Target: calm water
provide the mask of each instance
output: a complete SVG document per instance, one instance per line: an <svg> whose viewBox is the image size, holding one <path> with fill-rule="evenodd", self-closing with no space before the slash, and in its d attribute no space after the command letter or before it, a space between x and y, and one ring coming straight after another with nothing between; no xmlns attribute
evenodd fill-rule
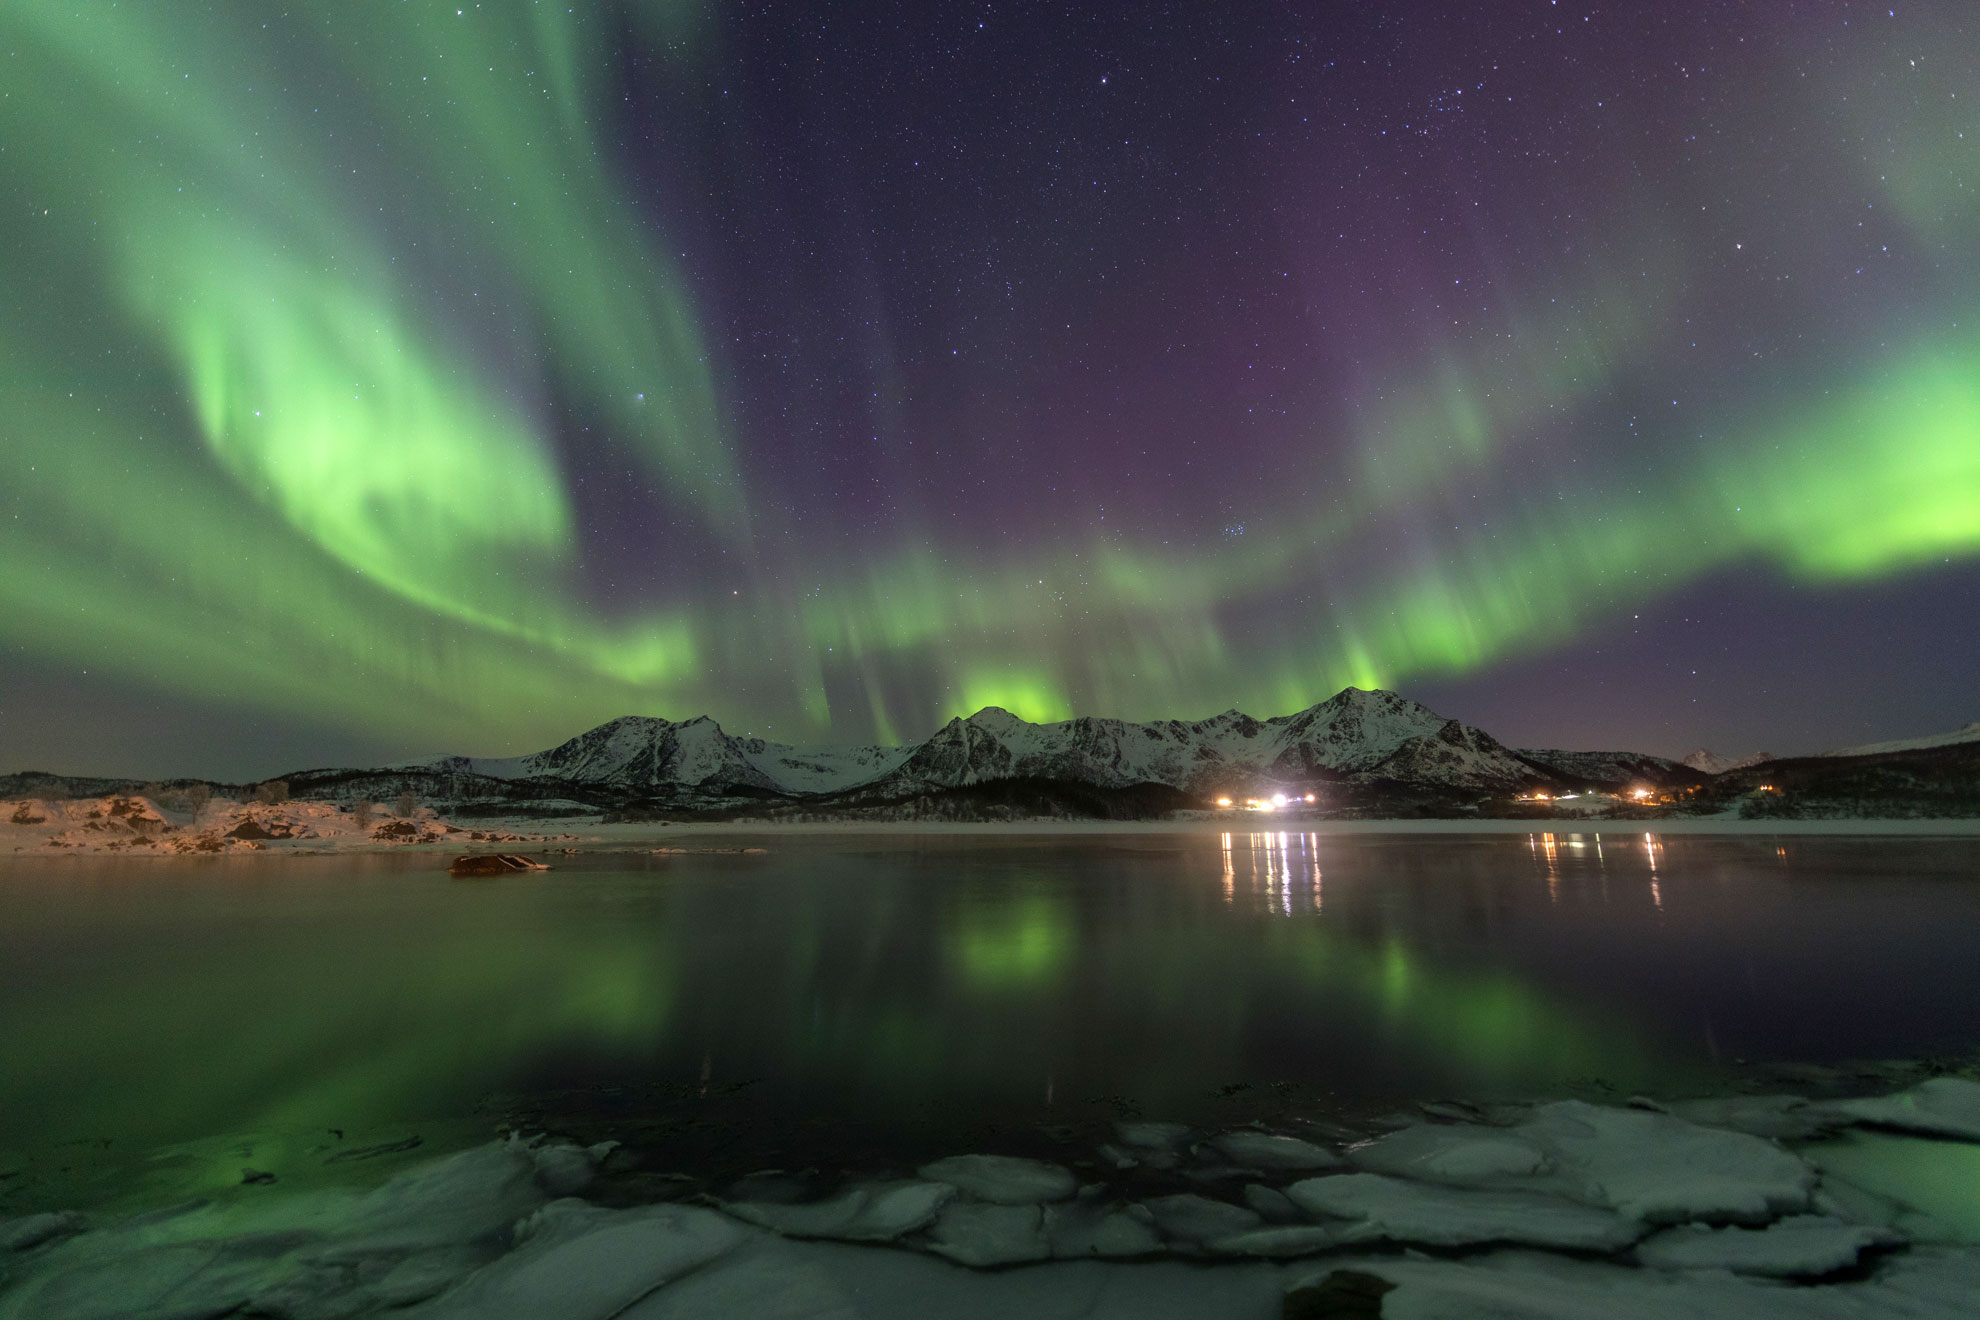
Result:
<svg viewBox="0 0 1980 1320"><path fill-rule="evenodd" d="M1980 1047L1980 849L1973 840L1240 834L1178 837L773 839L764 855L588 855L540 875L453 881L428 857L212 859L174 863L73 859L0 864L0 1212L238 1181L240 1168L322 1169L334 1154L421 1137L423 1153L484 1138L502 1124L662 1142L685 1167L1023 1146L1030 1132L1093 1128L1120 1114L1217 1122L1288 1111L1347 1113L1415 1098L1696 1092L1727 1084L1744 1061L1884 1058Z"/></svg>

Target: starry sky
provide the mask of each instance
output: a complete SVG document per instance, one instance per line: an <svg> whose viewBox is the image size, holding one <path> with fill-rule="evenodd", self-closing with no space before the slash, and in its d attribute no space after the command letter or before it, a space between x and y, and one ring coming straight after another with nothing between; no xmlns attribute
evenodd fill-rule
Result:
<svg viewBox="0 0 1980 1320"><path fill-rule="evenodd" d="M1964 1L1867 5L1836 0L1366 4L530 3L88 4L32 0L0 15L0 769L254 777L314 764L535 750L617 714L697 715L786 742L904 741L989 703L1034 719L1288 713L1351 685L1393 687L1518 745L1795 752L1954 728L1980 712L1980 16Z"/></svg>

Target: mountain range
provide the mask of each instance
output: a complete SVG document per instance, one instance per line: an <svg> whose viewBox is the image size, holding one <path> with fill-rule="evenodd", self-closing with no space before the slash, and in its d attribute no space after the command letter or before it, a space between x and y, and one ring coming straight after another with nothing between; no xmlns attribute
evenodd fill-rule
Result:
<svg viewBox="0 0 1980 1320"><path fill-rule="evenodd" d="M1397 784L1478 792L1646 779L1659 785L1697 781L1698 775L1675 762L1640 754L1509 749L1480 729L1452 720L1393 692L1350 688L1304 711L1260 721L1235 709L1203 720L1136 723L1093 716L1037 725L995 706L952 720L920 743L904 746L799 747L732 735L706 716L681 722L637 715L615 719L548 750L514 758L445 757L398 769L496 780L596 784L644 795L736 793L800 797L857 793L865 799L896 798L1015 779L1072 783L1110 790L1154 783L1197 797L1309 788L1317 783Z"/></svg>
<svg viewBox="0 0 1980 1320"><path fill-rule="evenodd" d="M408 796L454 815L555 817L602 813L608 819L862 818L952 820L1071 816L1148 819L1230 798L1316 794L1322 812L1379 817L1522 813L1550 809L1531 800L1589 790L1647 789L1679 813L1860 816L1980 815L1980 722L1950 734L1881 743L1802 758L1722 757L1702 749L1681 761L1633 752L1516 748L1393 692L1349 688L1305 710L1260 721L1235 709L1203 720L1135 722L1093 717L1038 724L992 706L950 721L921 742L900 746L797 746L728 733L711 718L620 717L543 751L507 758L448 756L378 769L332 768L290 772L279 787L299 798L391 803ZM272 787L178 780L163 784L23 772L0 777L0 798L184 791L194 786L243 799Z"/></svg>

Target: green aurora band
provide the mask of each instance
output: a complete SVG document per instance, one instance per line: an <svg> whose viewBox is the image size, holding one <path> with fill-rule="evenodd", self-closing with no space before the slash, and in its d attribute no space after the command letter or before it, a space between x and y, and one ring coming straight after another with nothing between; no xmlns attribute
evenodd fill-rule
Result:
<svg viewBox="0 0 1980 1320"><path fill-rule="evenodd" d="M1577 266L1553 294L1502 307L1500 335L1430 349L1398 371L1352 437L1314 436L1334 497L1309 508L1288 500L1242 541L1195 543L1147 529L987 545L938 543L932 532L799 572L764 546L688 287L611 171L603 140L605 18L519 5L496 16L411 4L315 17L308 43L265 41L245 4L200 10L28 3L0 14L0 155L10 314L0 329L0 440L10 475L0 503L0 642L170 692L342 722L431 749L519 752L628 711L758 722L795 741L853 729L891 740L992 703L1038 720L1086 712L1148 719L1237 703L1265 715L1300 708L1346 685L1392 686L1538 651L1716 571L1759 563L1814 585L1869 580L1980 552L1980 335L1952 324L1909 337L1750 409L1630 437L1642 450L1607 470L1552 462L1530 437L1602 396L1634 359L1668 353L1683 330L1682 302L1645 291L1683 283L1683 243L1653 229L1614 237L1631 258L1608 271ZM589 602L577 575L584 534L552 425L560 408L608 423L655 492L655 515L730 555L739 587L684 568L632 612ZM1968 111L1955 99L1894 159L1864 168L1924 245L1972 250L1980 208L1957 178ZM671 45L693 18L673 5L625 11ZM1953 256L1947 282L1967 288L1972 259Z"/></svg>

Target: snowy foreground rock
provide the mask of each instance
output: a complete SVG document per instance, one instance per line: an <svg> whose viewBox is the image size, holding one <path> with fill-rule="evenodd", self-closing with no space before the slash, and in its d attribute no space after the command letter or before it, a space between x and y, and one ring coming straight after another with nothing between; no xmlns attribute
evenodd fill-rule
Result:
<svg viewBox="0 0 1980 1320"><path fill-rule="evenodd" d="M1497 1116L1500 1123L1422 1123L1335 1151L1285 1134L1127 1124L1101 1157L1066 1166L984 1153L933 1161L910 1177L852 1184L803 1202L748 1199L750 1188L802 1190L788 1179L745 1180L732 1200L608 1209L580 1199L610 1148L506 1141L425 1163L370 1191L245 1189L232 1200L181 1205L113 1222L58 1212L0 1221L0 1320L265 1316L326 1320L365 1316L588 1320L739 1316L759 1320L921 1317L1413 1317L1920 1317L1973 1315L1980 1290L1980 1229L1818 1171L1824 1164L1752 1131L1812 1106L1787 1100L1723 1104L1724 1128L1658 1111L1563 1102ZM1798 1137L1870 1124L1926 1166L1972 1150L1959 1142L1980 1105L1980 1084L1943 1078L1895 1097L1830 1104L1790 1124Z"/></svg>

